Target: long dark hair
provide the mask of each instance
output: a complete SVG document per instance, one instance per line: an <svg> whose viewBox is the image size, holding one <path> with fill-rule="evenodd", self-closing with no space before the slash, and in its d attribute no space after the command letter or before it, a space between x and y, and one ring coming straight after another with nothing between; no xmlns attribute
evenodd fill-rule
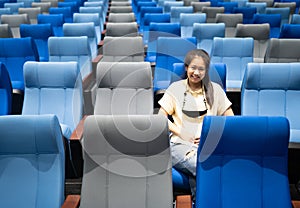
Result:
<svg viewBox="0 0 300 208"><path fill-rule="evenodd" d="M209 76L210 62L210 58L208 54L205 50L200 49L196 49L188 52L185 57L184 62L185 67L188 67L194 58L199 57L201 57L203 60L205 64L206 69L204 78L202 79L202 83L204 86L206 100L210 107L213 105L214 101L213 93L214 95L212 84Z"/></svg>

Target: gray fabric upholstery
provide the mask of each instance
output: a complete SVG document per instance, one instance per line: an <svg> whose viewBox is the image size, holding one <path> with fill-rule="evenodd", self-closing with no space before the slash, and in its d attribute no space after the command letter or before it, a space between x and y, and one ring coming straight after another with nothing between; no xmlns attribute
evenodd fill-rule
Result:
<svg viewBox="0 0 300 208"><path fill-rule="evenodd" d="M236 28L237 24L243 23L243 14L240 13L236 14L229 14L217 13L216 16L216 23L224 23L225 25L225 37L233 37L235 36Z"/></svg>
<svg viewBox="0 0 300 208"><path fill-rule="evenodd" d="M123 36L130 37L134 37L138 35L138 26L136 22L120 23L110 23L108 22L106 26L106 31L105 36L109 36L118 37Z"/></svg>
<svg viewBox="0 0 300 208"><path fill-rule="evenodd" d="M300 62L300 39L283 39L271 38L270 41L265 57L264 62L267 63L277 63L284 62L282 63L296 62Z"/></svg>
<svg viewBox="0 0 300 208"><path fill-rule="evenodd" d="M32 6L33 8L38 7L41 9L41 13L45 14L49 13L49 9L51 6L51 2L32 2Z"/></svg>
<svg viewBox="0 0 300 208"><path fill-rule="evenodd" d="M172 197L171 159L170 154L167 121L165 117L160 115L144 115L118 116L114 115L104 116L96 116L88 116L84 125L83 148L84 146L84 169L81 196L80 208L114 208L118 207L133 208L173 208Z"/></svg>
<svg viewBox="0 0 300 208"><path fill-rule="evenodd" d="M110 9L110 13L128 13L133 12L132 7L130 6L111 6Z"/></svg>
<svg viewBox="0 0 300 208"><path fill-rule="evenodd" d="M0 24L0 38L13 38L13 36L12 31L9 25L7 24Z"/></svg>
<svg viewBox="0 0 300 208"><path fill-rule="evenodd" d="M194 12L195 13L202 13L202 8L205 7L209 7L211 6L211 2L207 1L208 2L200 2L196 1L198 2L191 2L191 6L193 6Z"/></svg>
<svg viewBox="0 0 300 208"><path fill-rule="evenodd" d="M30 24L30 21L28 17L28 14L15 14L11 15L2 15L1 18L1 24L8 24L10 27L12 31L13 35L13 37L18 38L20 38L20 33L19 28L20 24Z"/></svg>
<svg viewBox="0 0 300 208"><path fill-rule="evenodd" d="M97 86L96 99L94 109L94 114L97 115L120 114L124 115L135 114L153 114L153 91L152 80L151 67L149 62L99 62L97 68Z"/></svg>
<svg viewBox="0 0 300 208"><path fill-rule="evenodd" d="M202 13L206 13L207 17L206 15L207 18L206 19L207 23L215 23L216 21L216 14L219 13L223 13L225 12L225 8L223 7L203 7L202 9Z"/></svg>
<svg viewBox="0 0 300 208"><path fill-rule="evenodd" d="M258 62L259 63L264 62L264 57L269 43L270 25L267 23L263 24L238 24L236 29L236 33L235 36L238 37L253 37L254 41L254 55L253 53L254 62Z"/></svg>
<svg viewBox="0 0 300 208"><path fill-rule="evenodd" d="M27 14L31 24L37 24L37 18L38 14L41 14L41 8L39 7L33 7L31 8L19 8L19 14Z"/></svg>
<svg viewBox="0 0 300 208"><path fill-rule="evenodd" d="M142 37L139 36L135 37L104 37L103 52L103 57L102 61L107 62L133 62L131 61L136 62L144 61L144 47Z"/></svg>
<svg viewBox="0 0 300 208"><path fill-rule="evenodd" d="M108 22L134 22L136 21L134 13L130 12L132 13L109 13L108 18Z"/></svg>

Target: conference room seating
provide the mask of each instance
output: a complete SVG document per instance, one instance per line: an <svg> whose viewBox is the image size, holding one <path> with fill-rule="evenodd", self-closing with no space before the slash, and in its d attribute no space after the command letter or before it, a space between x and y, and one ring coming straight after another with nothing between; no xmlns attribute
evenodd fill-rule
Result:
<svg viewBox="0 0 300 208"><path fill-rule="evenodd" d="M143 21L145 21L145 14L154 13L163 13L163 7L141 7L141 10L139 15L140 17L139 16L140 21L139 23L143 29Z"/></svg>
<svg viewBox="0 0 300 208"><path fill-rule="evenodd" d="M162 7L163 5L163 12L165 13L169 13L171 12L171 8L174 7L183 6L184 2L183 4L183 1L164 1Z"/></svg>
<svg viewBox="0 0 300 208"><path fill-rule="evenodd" d="M120 37L136 37L138 34L138 26L136 22L117 23L106 22L106 28L103 32L103 36Z"/></svg>
<svg viewBox="0 0 300 208"><path fill-rule="evenodd" d="M14 93L23 94L24 88L23 66L25 62L30 61L39 61L39 56L36 45L34 41L30 36L26 38L0 38L0 60L6 67L9 73Z"/></svg>
<svg viewBox="0 0 300 208"><path fill-rule="evenodd" d="M35 8L39 8L41 9L41 13L44 14L49 14L49 9L51 6L51 2L32 2L31 7Z"/></svg>
<svg viewBox="0 0 300 208"><path fill-rule="evenodd" d="M58 5L58 0L40 0L40 2L50 2L51 3L51 7L57 7Z"/></svg>
<svg viewBox="0 0 300 208"><path fill-rule="evenodd" d="M12 31L14 39L15 38L20 38L20 30L19 28L21 24L30 24L30 21L27 14L7 14L9 15L4 14L2 15L1 16L1 24L8 24L10 27Z"/></svg>
<svg viewBox="0 0 300 208"><path fill-rule="evenodd" d="M133 6L110 6L109 11L109 13L129 13L133 12L132 7Z"/></svg>
<svg viewBox="0 0 300 208"><path fill-rule="evenodd" d="M0 24L1 22L1 15L6 14L12 14L11 9L9 8L1 8L0 6Z"/></svg>
<svg viewBox="0 0 300 208"><path fill-rule="evenodd" d="M233 37L235 36L237 24L239 24L243 23L243 15L241 14L231 14L225 13L223 14L217 14L216 17L216 23L224 23L225 25L225 37Z"/></svg>
<svg viewBox="0 0 300 208"><path fill-rule="evenodd" d="M194 1L196 2L191 2L191 6L193 6L193 9L194 13L202 13L202 8L205 7L209 7L211 6L211 2L209 1L199 2L201 1Z"/></svg>
<svg viewBox="0 0 300 208"><path fill-rule="evenodd" d="M104 27L104 25L106 13L103 6L93 7L85 7L81 6L83 7L79 7L79 13L98 13L100 18L100 30L103 31Z"/></svg>
<svg viewBox="0 0 300 208"><path fill-rule="evenodd" d="M300 24L300 14L293 14L291 17L290 24Z"/></svg>
<svg viewBox="0 0 300 208"><path fill-rule="evenodd" d="M278 38L280 33L281 23L281 15L279 14L254 14L253 19L253 24L259 24L268 23L270 26L270 38Z"/></svg>
<svg viewBox="0 0 300 208"><path fill-rule="evenodd" d="M77 2L75 1L59 1L57 7L60 8L66 7L71 8L71 15L72 17L74 13L79 12L79 6Z"/></svg>
<svg viewBox="0 0 300 208"><path fill-rule="evenodd" d="M288 157L289 122L286 118L277 116L278 117L236 116L206 116L203 121L203 125L198 153L196 183L196 201L195 208L201 208L211 207L220 208L232 208L243 207L248 208L264 206L265 207L292 207L289 187L288 172L287 168Z"/></svg>
<svg viewBox="0 0 300 208"><path fill-rule="evenodd" d="M153 93L152 74L151 67L149 62L105 62L101 61L97 66L96 93L94 108L94 115L148 115L153 114Z"/></svg>
<svg viewBox="0 0 300 208"><path fill-rule="evenodd" d="M233 1L231 2L224 2L218 1L217 4L218 7L224 7L224 13L229 14L231 14L232 13L234 8L238 7L238 3Z"/></svg>
<svg viewBox="0 0 300 208"><path fill-rule="evenodd" d="M226 87L227 87L226 91L240 91L242 82L244 75L245 70L247 63L253 62L254 41L252 37L241 38L235 37L229 38L225 38L215 37L213 43L213 47L211 55L211 63L225 63L227 68L226 81Z"/></svg>
<svg viewBox="0 0 300 208"><path fill-rule="evenodd" d="M71 8L72 7L50 7L49 10L49 14L63 14L64 22L68 23L72 23L73 21L73 14Z"/></svg>
<svg viewBox="0 0 300 208"><path fill-rule="evenodd" d="M81 207L108 207L107 203L113 207L159 207L173 208L172 184L171 169L171 158L169 144L167 121L165 117L160 115L97 115L93 116L88 116L85 122L83 145L85 149L83 156L85 160L82 187L80 196L69 196L70 199ZM62 206L65 208L70 206Z"/></svg>
<svg viewBox="0 0 300 208"><path fill-rule="evenodd" d="M267 3L265 2L246 2L246 7L255 8L256 8L256 13L259 14L265 14L267 6Z"/></svg>
<svg viewBox="0 0 300 208"><path fill-rule="evenodd" d="M51 24L21 24L20 27L20 34L22 38L27 37L31 37L34 41L36 45L38 52L39 57L39 61L49 61L48 44L48 38L55 35L54 34L53 29L52 30Z"/></svg>
<svg viewBox="0 0 300 208"><path fill-rule="evenodd" d="M241 13L243 16L243 24L249 24L253 23L253 17L257 10L256 7L236 7L233 9L233 13Z"/></svg>
<svg viewBox="0 0 300 208"><path fill-rule="evenodd" d="M265 55L264 62L267 63L283 63L296 62L300 62L300 53L299 49L300 45L300 40L298 39L285 39L279 38L281 39L275 38L271 38Z"/></svg>
<svg viewBox="0 0 300 208"><path fill-rule="evenodd" d="M174 6L170 8L170 10L171 22L178 23L180 23L180 14L192 14L193 12L193 7L191 6Z"/></svg>
<svg viewBox="0 0 300 208"><path fill-rule="evenodd" d="M290 15L295 14L296 8L296 3L297 5L296 1L292 2L292 1L290 2L274 2L274 3L273 7L276 8L284 8L288 7L290 10Z"/></svg>
<svg viewBox="0 0 300 208"><path fill-rule="evenodd" d="M7 24L0 24L0 38L13 38L13 34L11 29L9 25Z"/></svg>
<svg viewBox="0 0 300 208"><path fill-rule="evenodd" d="M299 98L300 88L299 82L300 74L299 67L300 63L252 63L247 65L241 93L241 114L247 116L284 116L289 120L290 128L289 132L290 132L289 136L290 148L294 145L299 146L300 138L300 134L299 117L297 116L299 112L298 106L300 102Z"/></svg>
<svg viewBox="0 0 300 208"><path fill-rule="evenodd" d="M239 24L237 25L235 37L252 37L254 40L254 44L253 61L256 62L260 62L260 63L264 62L264 58L270 41L269 37L270 29L270 25L266 23L262 23L264 24Z"/></svg>
<svg viewBox="0 0 300 208"><path fill-rule="evenodd" d="M142 7L156 7L157 5L157 3L153 1L138 1L137 3L137 7L135 13L134 11L136 18L137 16L136 20L139 25L141 20L140 17L140 12Z"/></svg>
<svg viewBox="0 0 300 208"><path fill-rule="evenodd" d="M62 27L65 22L64 21L63 14L39 14L37 18L38 24L51 24L53 30L54 36L60 37L64 36Z"/></svg>
<svg viewBox="0 0 300 208"><path fill-rule="evenodd" d="M192 36L197 38L197 48L205 50L210 56L212 51L213 45L213 41L214 37L225 37L225 24L223 23L195 23L193 26L193 31Z"/></svg>
<svg viewBox="0 0 300 208"><path fill-rule="evenodd" d="M154 73L153 80L154 90L154 94L163 94L166 89L168 88L172 81L172 76L174 76L173 71L173 63L183 63L185 56L189 51L197 48L196 43L196 38L194 37L187 38L175 37L158 37L157 41L156 60L155 68ZM180 50L177 49L180 48Z"/></svg>
<svg viewBox="0 0 300 208"><path fill-rule="evenodd" d="M0 63L0 101L1 99L0 106L0 116L6 115L10 115L12 111L12 87L10 77L5 65L1 62Z"/></svg>
<svg viewBox="0 0 300 208"><path fill-rule="evenodd" d="M290 21L290 8L288 7L275 7L273 8L266 8L266 9L265 13L268 14L280 14L281 16L281 22L280 26L282 26L284 24L288 24Z"/></svg>
<svg viewBox="0 0 300 208"><path fill-rule="evenodd" d="M37 15L40 14L41 14L41 8L37 7L32 7L28 8L28 7L26 8L19 8L18 13L21 14L27 14L30 21L30 24L37 24Z"/></svg>
<svg viewBox="0 0 300 208"><path fill-rule="evenodd" d="M225 13L225 8L223 7L203 7L201 12L206 14L206 22L209 23L215 23L216 21L216 15L219 13Z"/></svg>
<svg viewBox="0 0 300 208"><path fill-rule="evenodd" d="M194 13L188 14L190 13L182 13L181 15L180 13L180 18L179 22L181 27L181 37L183 38L192 37L193 33L193 27L194 23L206 23L206 14Z"/></svg>
<svg viewBox="0 0 300 208"><path fill-rule="evenodd" d="M96 58L96 57L98 54L98 45L96 33L96 30L93 22L88 22L86 23L64 23L63 25L63 29L64 37L69 37L86 36L88 39L89 44L91 52L91 55L92 59Z"/></svg>
<svg viewBox="0 0 300 208"><path fill-rule="evenodd" d="M0 194L1 206L6 207L26 207L37 208L41 207L48 208L60 208L64 201L65 169L65 161L64 146L61 131L57 117L53 115L39 115L41 116L31 115L26 116L20 115L12 116L0 116L0 161L1 173L0 180L2 185L0 187Z"/></svg>
<svg viewBox="0 0 300 208"><path fill-rule="evenodd" d="M4 4L4 8L10 8L11 13L14 14L18 14L18 9L24 7L25 7L24 2L7 2L5 3Z"/></svg>
<svg viewBox="0 0 300 208"><path fill-rule="evenodd" d="M281 27L280 31L279 38L294 38L299 39L300 37L300 24L283 24Z"/></svg>

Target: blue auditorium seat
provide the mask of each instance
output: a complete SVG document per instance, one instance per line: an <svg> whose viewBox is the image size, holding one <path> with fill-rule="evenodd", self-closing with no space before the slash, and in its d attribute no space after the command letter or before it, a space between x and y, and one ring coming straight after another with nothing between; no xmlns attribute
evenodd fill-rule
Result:
<svg viewBox="0 0 300 208"><path fill-rule="evenodd" d="M284 24L288 24L290 21L290 8L288 7L283 7L281 8L266 8L266 14L280 14L281 16L281 27Z"/></svg>
<svg viewBox="0 0 300 208"><path fill-rule="evenodd" d="M278 38L280 33L281 21L281 15L279 14L254 14L253 19L253 24L259 24L268 23L270 26L270 38Z"/></svg>
<svg viewBox="0 0 300 208"><path fill-rule="evenodd" d="M171 22L176 23L180 23L180 14L192 14L193 12L193 7L191 6L173 6L175 7L171 7L170 12L171 18Z"/></svg>
<svg viewBox="0 0 300 208"><path fill-rule="evenodd" d="M255 13L256 15L256 9L257 11L256 7L237 7L233 8L233 13L242 13L243 15L243 24L249 24L253 23L253 17Z"/></svg>
<svg viewBox="0 0 300 208"><path fill-rule="evenodd" d="M180 20L179 20L181 28L181 37L183 38L192 37L193 35L193 24L196 23L206 23L206 14L202 13L193 13L191 14L187 13L183 13L181 14L180 15Z"/></svg>
<svg viewBox="0 0 300 208"><path fill-rule="evenodd" d="M24 87L23 66L25 62L30 61L39 61L39 56L38 51L36 45L34 41L30 36L26 38L0 38L0 60L6 67L9 73L10 78L12 83L12 89L23 93Z"/></svg>
<svg viewBox="0 0 300 208"><path fill-rule="evenodd" d="M286 118L278 116L274 117L254 116L206 116L204 119L198 153L196 183L196 208L228 208L281 207L292 208L289 185L288 172L288 151L289 129L289 123Z"/></svg>
<svg viewBox="0 0 300 208"><path fill-rule="evenodd" d="M39 55L39 61L49 61L48 46L48 39L49 37L54 36L53 28L52 28L51 24L24 24L20 25L20 33L21 37L32 37L35 42Z"/></svg>
<svg viewBox="0 0 300 208"><path fill-rule="evenodd" d="M62 27L65 22L64 23L64 19L63 14L39 14L37 18L38 24L46 24L50 23L52 27L54 34L54 36L58 36L59 37L64 36Z"/></svg>
<svg viewBox="0 0 300 208"><path fill-rule="evenodd" d="M300 24L284 24L281 26L279 38L294 38L299 39L300 37Z"/></svg>
<svg viewBox="0 0 300 208"><path fill-rule="evenodd" d="M288 118L290 125L290 137L289 141L292 143L300 143L300 128L299 115L300 111L299 107L300 103L300 70L299 72L300 63L252 63L247 65L243 82L241 94L241 114L247 116L284 116Z"/></svg>
<svg viewBox="0 0 300 208"><path fill-rule="evenodd" d="M5 65L4 64L0 62L0 101L1 99L0 106L0 116L4 115L8 115L11 114L12 110L12 87L10 78L7 70Z"/></svg>
<svg viewBox="0 0 300 208"><path fill-rule="evenodd" d="M49 14L63 14L64 22L71 23L73 22L73 15L71 7L50 7L49 10Z"/></svg>
<svg viewBox="0 0 300 208"><path fill-rule="evenodd" d="M14 115L12 116L0 116L0 168L1 172L0 179L0 195L1 207L48 208L60 208L64 201L65 171L65 159L64 146L61 131L57 117L53 115L32 115L28 116L20 115Z"/></svg>

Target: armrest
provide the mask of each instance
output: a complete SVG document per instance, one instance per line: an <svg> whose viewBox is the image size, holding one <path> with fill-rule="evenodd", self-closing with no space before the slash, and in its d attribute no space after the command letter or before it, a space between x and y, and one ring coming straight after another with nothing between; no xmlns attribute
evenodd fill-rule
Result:
<svg viewBox="0 0 300 208"><path fill-rule="evenodd" d="M98 43L98 47L102 47L104 44L104 40L102 40Z"/></svg>
<svg viewBox="0 0 300 208"><path fill-rule="evenodd" d="M79 207L80 199L80 195L68 195L64 203L61 208L77 208Z"/></svg>
<svg viewBox="0 0 300 208"><path fill-rule="evenodd" d="M176 197L176 208L192 208L192 199L191 195L180 195Z"/></svg>
<svg viewBox="0 0 300 208"><path fill-rule="evenodd" d="M86 114L80 121L77 126L75 130L73 132L70 138L70 140L80 140L82 138L83 134L84 126L84 122L87 116Z"/></svg>
<svg viewBox="0 0 300 208"><path fill-rule="evenodd" d="M293 200L292 203L293 208L300 208L300 201L297 201Z"/></svg>

